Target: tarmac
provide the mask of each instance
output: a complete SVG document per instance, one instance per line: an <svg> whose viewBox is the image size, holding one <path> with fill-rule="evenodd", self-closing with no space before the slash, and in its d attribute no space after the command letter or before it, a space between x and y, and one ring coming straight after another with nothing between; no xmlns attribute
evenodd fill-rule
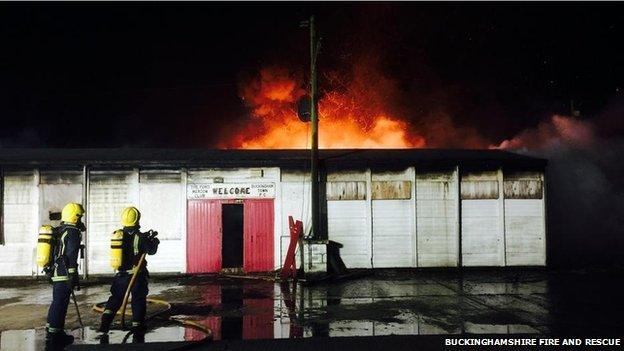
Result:
<svg viewBox="0 0 624 351"><path fill-rule="evenodd" d="M195 349L216 350L255 349L296 350L313 349L350 349L361 344L358 350L376 349L377 340L386 340L385 344L408 345L441 345L443 337L469 335L521 335L618 336L624 328L624 287L622 269L556 270L521 268L479 270L376 270L354 279L339 281L326 281L309 286L277 283L265 277L241 278L210 275L202 276L151 276L150 297L169 301L171 309L155 304L148 305L148 330L142 339L120 329L110 332L109 345L100 345L99 335L95 330L99 322L99 314L91 310L95 303L105 301L108 296L110 277L90 279L76 295L85 327L79 326L73 304L69 306L66 328L77 339L69 349L168 349L191 346ZM44 350L44 325L51 294L50 286L44 280L24 279L0 279L0 345L3 350ZM212 330L214 341L197 344L205 338L205 332L174 322L170 317L180 320L190 320ZM141 341L146 344L131 344Z"/></svg>

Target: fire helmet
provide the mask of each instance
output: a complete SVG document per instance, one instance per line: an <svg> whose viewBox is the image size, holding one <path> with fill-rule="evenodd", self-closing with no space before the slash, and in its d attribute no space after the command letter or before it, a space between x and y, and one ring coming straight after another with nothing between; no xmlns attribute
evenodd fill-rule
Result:
<svg viewBox="0 0 624 351"><path fill-rule="evenodd" d="M62 210L61 216L61 220L66 223L74 224L78 223L85 212L83 206L77 203L68 203Z"/></svg>
<svg viewBox="0 0 624 351"><path fill-rule="evenodd" d="M126 207L122 212L121 218L121 222L122 226L127 227L133 227L138 225L139 223L140 217L140 213L138 209L134 207Z"/></svg>

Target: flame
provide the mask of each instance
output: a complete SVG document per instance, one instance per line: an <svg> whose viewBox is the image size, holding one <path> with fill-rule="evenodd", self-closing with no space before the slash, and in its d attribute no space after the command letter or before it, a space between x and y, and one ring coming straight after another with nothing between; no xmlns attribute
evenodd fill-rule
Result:
<svg viewBox="0 0 624 351"><path fill-rule="evenodd" d="M319 148L405 148L425 146L425 138L415 133L411 133L407 122L392 115L389 106L390 97L396 88L391 80L385 79L369 69L366 63L355 66L353 74L354 78L345 83L343 78L335 74L329 77L330 82L338 86L338 89L326 93L319 99ZM222 146L249 149L277 149L308 148L310 144L309 129L311 124L300 121L295 110L297 100L307 93L301 88L302 84L287 69L271 67L262 69L256 78L241 87L241 97L251 109L251 118L241 132Z"/></svg>

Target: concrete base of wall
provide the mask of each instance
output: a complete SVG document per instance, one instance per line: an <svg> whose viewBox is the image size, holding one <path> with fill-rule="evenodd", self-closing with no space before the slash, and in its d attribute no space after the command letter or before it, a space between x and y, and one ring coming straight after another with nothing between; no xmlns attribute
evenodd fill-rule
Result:
<svg viewBox="0 0 624 351"><path fill-rule="evenodd" d="M328 242L327 240L315 241L310 241L304 240L303 245L303 268L306 278L315 277L322 277L327 275L327 248Z"/></svg>

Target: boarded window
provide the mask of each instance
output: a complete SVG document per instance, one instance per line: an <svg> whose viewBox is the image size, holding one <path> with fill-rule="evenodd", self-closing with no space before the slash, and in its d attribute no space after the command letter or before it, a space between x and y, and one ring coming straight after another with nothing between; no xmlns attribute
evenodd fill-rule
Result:
<svg viewBox="0 0 624 351"><path fill-rule="evenodd" d="M83 195L83 172L79 171L59 171L48 170L40 172L39 185L39 206L38 210L40 223L48 223L54 225L60 224L62 208L69 202L75 202L82 203Z"/></svg>
<svg viewBox="0 0 624 351"><path fill-rule="evenodd" d="M139 178L140 183L181 183L181 173L177 171L160 171L156 172L148 171L141 171Z"/></svg>
<svg viewBox="0 0 624 351"><path fill-rule="evenodd" d="M347 181L345 182L328 182L326 188L327 200L366 200L366 182L360 181Z"/></svg>
<svg viewBox="0 0 624 351"><path fill-rule="evenodd" d="M79 171L42 171L40 174L40 184L81 184L83 179L83 173Z"/></svg>
<svg viewBox="0 0 624 351"><path fill-rule="evenodd" d="M520 179L518 180L505 180L503 185L504 189L504 197L507 199L542 199L543 195L543 186L541 180L534 180Z"/></svg>
<svg viewBox="0 0 624 351"><path fill-rule="evenodd" d="M382 200L386 199L399 200L411 199L411 181L372 181L372 200Z"/></svg>
<svg viewBox="0 0 624 351"><path fill-rule="evenodd" d="M121 172L117 173L97 172L93 171L90 175L90 183L95 184L115 184L124 183L131 180L134 174L130 172Z"/></svg>
<svg viewBox="0 0 624 351"><path fill-rule="evenodd" d="M461 181L461 200L487 199L498 199L499 193L498 181L492 180L473 180L469 181Z"/></svg>

